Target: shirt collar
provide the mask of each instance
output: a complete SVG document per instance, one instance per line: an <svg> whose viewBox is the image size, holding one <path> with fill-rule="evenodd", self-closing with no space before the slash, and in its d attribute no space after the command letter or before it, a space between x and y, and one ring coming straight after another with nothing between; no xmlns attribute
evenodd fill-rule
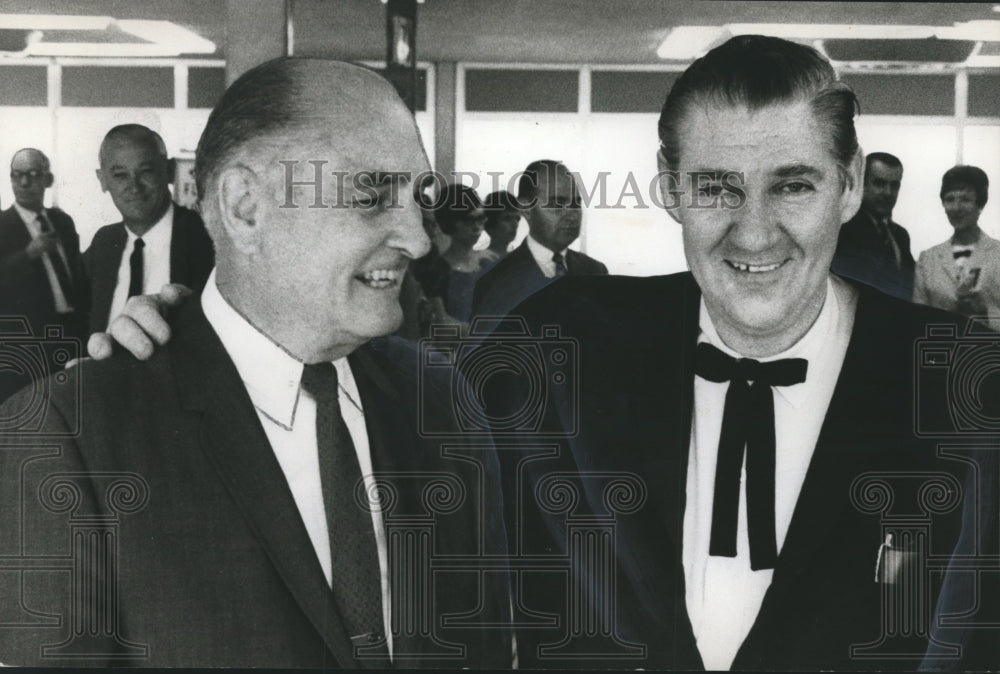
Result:
<svg viewBox="0 0 1000 674"><path fill-rule="evenodd" d="M216 283L216 272L213 268L201 296L203 311L237 369L255 408L286 430L293 430L304 364L256 328L221 295ZM340 391L344 394L341 404L350 404L361 412L360 394L346 357L331 362L337 370Z"/></svg>
<svg viewBox="0 0 1000 674"><path fill-rule="evenodd" d="M822 309L813 324L800 340L781 353L757 360L765 362L789 358L803 358L809 362L806 381L795 385L774 387L774 390L794 407L798 408L807 401L816 377L821 375L822 365L825 361L826 347L834 342L843 316L842 300L835 291L833 278L828 278L826 295ZM700 313L699 324L701 331L698 341L710 343L734 358L744 357L726 345L718 334L702 297L700 305ZM815 379L810 381L810 375Z"/></svg>
<svg viewBox="0 0 1000 674"><path fill-rule="evenodd" d="M539 265L546 264L553 264L553 258L554 252L537 241L529 234L526 238L528 248L534 258ZM566 248L559 252L565 259Z"/></svg>
<svg viewBox="0 0 1000 674"><path fill-rule="evenodd" d="M13 205L16 210L25 224L32 224L38 217L38 216L45 213L46 209L43 207L40 211L36 212L25 208L15 201Z"/></svg>
<svg viewBox="0 0 1000 674"><path fill-rule="evenodd" d="M174 208L174 204L171 200L163 216L148 230L141 237L146 245L156 250L160 250L168 248L171 242ZM125 227L127 235L126 249L130 249L134 242L138 237L127 227Z"/></svg>

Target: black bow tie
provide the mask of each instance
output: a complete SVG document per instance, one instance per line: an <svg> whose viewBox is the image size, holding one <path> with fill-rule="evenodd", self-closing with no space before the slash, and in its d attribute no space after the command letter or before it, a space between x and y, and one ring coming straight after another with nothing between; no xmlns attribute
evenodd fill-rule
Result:
<svg viewBox="0 0 1000 674"><path fill-rule="evenodd" d="M718 383L730 381L725 401L716 470L709 555L735 557L741 471L745 446L747 453L747 509L751 564L753 570L774 568L777 557L775 525L775 438L773 396L770 387L794 385L805 381L808 363L805 359L786 359L762 363L757 360L731 357L708 343L698 343L696 352L695 373L704 379Z"/></svg>
<svg viewBox="0 0 1000 674"><path fill-rule="evenodd" d="M957 250L953 251L953 258L958 259L964 257L971 257L972 251L971 249L965 249L963 250Z"/></svg>

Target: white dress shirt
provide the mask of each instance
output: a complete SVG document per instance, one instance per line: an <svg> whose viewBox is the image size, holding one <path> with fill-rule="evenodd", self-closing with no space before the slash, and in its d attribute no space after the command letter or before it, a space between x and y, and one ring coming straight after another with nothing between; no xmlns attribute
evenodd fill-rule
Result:
<svg viewBox="0 0 1000 674"><path fill-rule="evenodd" d="M556 275L556 265L553 259L554 252L537 241L529 234L526 239L529 250L543 274L547 278L554 278ZM566 248L559 252L563 256L564 264L566 264Z"/></svg>
<svg viewBox="0 0 1000 674"><path fill-rule="evenodd" d="M142 294L157 292L166 284L170 283L171 246L173 225L174 206L172 201L161 219L141 237L145 245L143 251L143 275ZM127 239L120 263L117 281L111 304L108 325L121 313L128 299L131 276L130 258L134 248L134 243L138 237L125 227Z"/></svg>
<svg viewBox="0 0 1000 674"><path fill-rule="evenodd" d="M725 398L730 382L717 383L695 376L694 408L686 489L687 504L683 525L683 560L686 584L686 606L704 664L707 670L728 670L756 619L773 574L773 569L753 571L750 566L745 487L746 483L745 460L741 476L736 558L709 555L716 464ZM798 499L843 362L852 330L857 300L856 291L840 278L830 277L822 311L807 333L786 352L758 360L767 361L788 358L808 359L807 381L793 386L773 387L776 448L775 527L779 555ZM702 299L700 314L701 341L708 342L737 359L740 355L725 345L718 335Z"/></svg>
<svg viewBox="0 0 1000 674"><path fill-rule="evenodd" d="M218 335L241 377L288 484L328 583L332 585L331 549L322 493L316 432L316 403L314 398L299 388L304 365L254 327L223 298L216 285L216 272L212 270L200 300L206 317ZM353 374L345 357L332 362L337 372L339 387L338 395L341 413L352 439L358 458L362 475L370 489L374 482L370 448L361 400ZM379 563L382 595L383 623L391 657L390 606L387 542L381 513L376 506L372 513Z"/></svg>
<svg viewBox="0 0 1000 674"><path fill-rule="evenodd" d="M40 258L52 291L55 311L59 314L71 313L74 309L65 294L51 261L50 253L43 253ZM44 214L51 224L51 218L46 213L44 208L38 213L24 208L15 202L14 207L26 226L33 240L39 238L42 232L42 225L38 218ZM56 253L63 259L64 268L72 273L67 256L61 241L57 237L56 242Z"/></svg>

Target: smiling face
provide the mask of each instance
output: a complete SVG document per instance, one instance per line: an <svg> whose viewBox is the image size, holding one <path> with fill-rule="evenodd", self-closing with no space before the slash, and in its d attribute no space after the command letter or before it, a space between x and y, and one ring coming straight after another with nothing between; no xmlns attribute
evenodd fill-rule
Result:
<svg viewBox="0 0 1000 674"><path fill-rule="evenodd" d="M972 188L964 187L963 188L953 189L943 194L942 203L950 224L958 232L975 229L978 225L978 220L983 208L977 204L976 193Z"/></svg>
<svg viewBox="0 0 1000 674"><path fill-rule="evenodd" d="M98 175L103 191L110 192L113 202L121 214L124 222L135 234L141 235L159 221L168 208L170 202L168 162L152 138L132 135L119 135L106 139L101 149Z"/></svg>
<svg viewBox="0 0 1000 674"><path fill-rule="evenodd" d="M374 337L392 333L402 321L399 289L409 261L427 253L430 243L424 231L413 179L430 169L411 116L398 98L373 76L349 70L342 88L328 75L303 84L333 100L338 98L330 88L340 89L338 106L345 108L247 147L242 160L256 162L252 212L237 237L249 242L252 254L243 259L241 310L272 339L307 363L343 356ZM314 208L314 188L292 188L294 207L289 207L286 169L279 161L298 161L292 180L303 180L314 176L312 161L323 160L323 208ZM374 172L400 172L406 174L380 183ZM357 92L353 101L341 92ZM330 208L341 203L347 208Z"/></svg>
<svg viewBox="0 0 1000 674"><path fill-rule="evenodd" d="M818 315L826 295L826 283L841 224L854 215L860 203L861 159L856 157L844 181L829 147L830 131L818 123L807 102L774 105L752 112L743 107L698 106L689 110L679 126L681 145L678 165L687 195L673 215L682 225L687 262L700 287L714 325L725 343L745 356L758 357L779 353L801 339ZM737 209L689 207L695 196L689 175L690 171L742 172L746 201ZM721 192L722 185L700 179L701 203Z"/></svg>

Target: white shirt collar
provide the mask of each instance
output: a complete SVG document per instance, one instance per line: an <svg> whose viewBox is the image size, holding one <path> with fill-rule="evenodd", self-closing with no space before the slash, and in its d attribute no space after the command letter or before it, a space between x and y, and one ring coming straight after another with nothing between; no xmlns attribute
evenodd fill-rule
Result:
<svg viewBox="0 0 1000 674"><path fill-rule="evenodd" d="M216 282L216 272L213 268L201 296L202 309L235 366L256 409L288 431L294 427L304 364L259 330L235 309L219 292ZM331 362L337 370L342 408L349 403L361 413L360 393L346 357Z"/></svg>
<svg viewBox="0 0 1000 674"><path fill-rule="evenodd" d="M827 279L827 291L821 311L814 323L800 340L781 353L772 356L756 359L765 362L789 358L803 358L809 362L806 382L790 386L773 387L775 391L789 402L794 408L799 408L809 400L811 387L807 386L809 375L816 376L820 371L820 363L825 360L826 345L833 343L844 317L844 293L850 291L850 286L832 276ZM700 307L699 324L701 331L698 341L710 343L734 358L742 358L743 356L727 346L718 334L702 297ZM839 292L834 288L835 281L844 284L844 292ZM853 317L853 305L850 310Z"/></svg>
<svg viewBox="0 0 1000 674"><path fill-rule="evenodd" d="M529 234L526 238L528 248L536 261L540 266L544 264L552 265L554 252L537 241ZM568 249L564 249L560 252L565 258L565 254Z"/></svg>
<svg viewBox="0 0 1000 674"><path fill-rule="evenodd" d="M174 204L171 200L163 216L148 230L141 236L146 246L158 250L165 250L169 249L172 235L172 231L174 208ZM131 250L134 242L138 238L126 225L125 230L127 234L126 250Z"/></svg>
<svg viewBox="0 0 1000 674"><path fill-rule="evenodd" d="M44 207L37 212L25 208L15 201L13 205L16 210L25 224L30 224L34 223L38 216L46 213L46 209Z"/></svg>

